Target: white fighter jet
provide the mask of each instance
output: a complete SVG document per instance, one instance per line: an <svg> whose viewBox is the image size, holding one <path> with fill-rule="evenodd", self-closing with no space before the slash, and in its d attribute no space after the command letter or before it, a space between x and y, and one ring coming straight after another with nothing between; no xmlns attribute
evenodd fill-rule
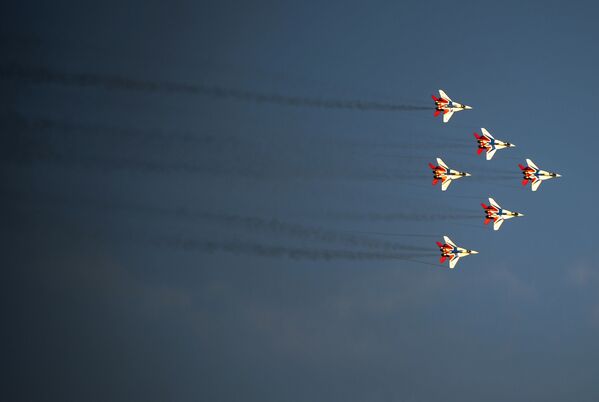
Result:
<svg viewBox="0 0 599 402"><path fill-rule="evenodd" d="M527 165L525 168L521 163L519 166L522 171L523 175L522 185L525 186L530 182L532 191L536 191L539 187L542 182L543 181L554 178L561 177L561 175L553 172L544 171L539 169L530 159L526 159Z"/></svg>
<svg viewBox="0 0 599 402"><path fill-rule="evenodd" d="M498 149L508 148L511 147L515 147L515 145L508 142L504 142L499 140L496 140L485 128L481 128L482 135L479 136L475 131L474 135L477 140L478 144L478 149L477 153L480 155L482 152L486 150L486 160L491 160Z"/></svg>
<svg viewBox="0 0 599 402"><path fill-rule="evenodd" d="M497 202L492 198L488 198L490 205L488 206L483 203L481 203L482 208L485 210L486 218L484 222L485 225L489 224L492 220L494 222L493 227L495 231L499 230L499 229L503 223L503 221L514 217L520 217L525 215L518 212L514 212L501 208Z"/></svg>
<svg viewBox="0 0 599 402"><path fill-rule="evenodd" d="M473 250L464 249L457 246L452 241L448 236L444 236L444 243L436 242L439 247L441 254L440 263L444 263L449 257L449 265L450 269L454 268L461 257L467 256L473 254L478 254L478 252Z"/></svg>
<svg viewBox="0 0 599 402"><path fill-rule="evenodd" d="M440 158L436 158L437 162L436 167L433 163L429 163L429 167L433 170L433 179L432 184L435 185L441 180L442 184L441 189L445 192L453 180L463 177L471 176L471 173L462 172L450 169Z"/></svg>
<svg viewBox="0 0 599 402"><path fill-rule="evenodd" d="M443 113L443 122L447 123L455 112L472 109L472 107L453 101L449 97L443 90L439 89L439 98L433 95L431 96L435 103L435 111L434 115L436 118L439 114Z"/></svg>

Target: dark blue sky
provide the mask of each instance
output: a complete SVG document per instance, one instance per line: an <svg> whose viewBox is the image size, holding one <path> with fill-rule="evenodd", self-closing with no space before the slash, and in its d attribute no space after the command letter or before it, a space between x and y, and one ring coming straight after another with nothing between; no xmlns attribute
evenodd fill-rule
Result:
<svg viewBox="0 0 599 402"><path fill-rule="evenodd" d="M594 132L594 98L599 89L596 21L597 7L590 2L528 4L497 2L384 2L270 3L129 1L91 5L78 2L15 5L1 13L2 67L0 72L3 191L3 341L7 370L4 400L191 401L553 401L598 399L599 272L596 266L593 161L599 142ZM475 109L455 115L445 126L428 110L386 112L318 106L320 99L426 106L438 88ZM543 184L536 194L521 186L518 165L527 158L564 176ZM463 259L453 271L439 264L435 241L446 235L481 254ZM489 197L527 216L506 222L498 233L484 226L481 205ZM436 157L474 176L457 181L444 193L432 185L428 163ZM477 154L472 133L482 127L518 148L499 151L490 163ZM228 89L226 97L208 91L182 92L164 83ZM283 95L299 104L291 105L263 94Z"/></svg>

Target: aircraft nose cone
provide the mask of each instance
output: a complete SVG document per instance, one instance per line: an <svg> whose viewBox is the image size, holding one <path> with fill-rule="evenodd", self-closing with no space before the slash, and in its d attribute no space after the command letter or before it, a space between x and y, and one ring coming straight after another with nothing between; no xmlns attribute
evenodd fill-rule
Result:
<svg viewBox="0 0 599 402"><path fill-rule="evenodd" d="M478 251L472 250L470 250L470 254L478 254Z"/></svg>
<svg viewBox="0 0 599 402"><path fill-rule="evenodd" d="M469 173L464 173L464 176L471 176L471 174Z"/></svg>
<svg viewBox="0 0 599 402"><path fill-rule="evenodd" d="M559 174L554 175L557 177L563 177Z"/></svg>
<svg viewBox="0 0 599 402"><path fill-rule="evenodd" d="M511 144L510 142L509 147L516 147L516 145L515 144Z"/></svg>
<svg viewBox="0 0 599 402"><path fill-rule="evenodd" d="M471 110L473 108L470 106L465 106L466 111L467 110Z"/></svg>

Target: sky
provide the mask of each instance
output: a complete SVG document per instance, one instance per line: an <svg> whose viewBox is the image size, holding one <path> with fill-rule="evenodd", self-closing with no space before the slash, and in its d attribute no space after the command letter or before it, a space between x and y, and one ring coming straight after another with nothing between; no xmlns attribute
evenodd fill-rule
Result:
<svg viewBox="0 0 599 402"><path fill-rule="evenodd" d="M596 265L593 160L599 141L594 133L593 97L598 91L595 15L599 9L591 2L318 2L134 1L91 4L67 1L12 4L0 13L1 160L3 225L2 340L5 368L1 399L16 401L367 401L596 401L599 397L599 269ZM498 233L485 226L481 203L490 198L526 216L506 222ZM519 165L527 159L564 177L544 183L536 193L521 185ZM456 113L447 125L434 117L431 96L440 88L474 110ZM480 254L462 259L454 270L440 264L436 243L444 235ZM491 162L477 155L474 136L483 127L517 147L498 151ZM472 172L442 193L427 165L439 156L454 169Z"/></svg>

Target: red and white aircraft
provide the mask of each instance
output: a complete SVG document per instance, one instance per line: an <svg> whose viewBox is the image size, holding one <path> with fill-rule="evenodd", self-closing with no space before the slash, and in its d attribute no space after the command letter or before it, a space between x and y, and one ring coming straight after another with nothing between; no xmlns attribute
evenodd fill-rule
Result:
<svg viewBox="0 0 599 402"><path fill-rule="evenodd" d="M451 240L448 236L444 236L444 243L436 242L439 247L441 254L440 263L444 263L449 257L449 265L450 269L454 268L461 257L467 256L473 254L478 254L478 252L473 250L469 250L456 246Z"/></svg>
<svg viewBox="0 0 599 402"><path fill-rule="evenodd" d="M515 145L510 143L497 140L484 128L481 128L482 135L479 136L475 131L474 135L477 140L478 144L478 149L477 153L480 155L482 152L486 150L486 160L491 160L498 149L508 148L511 147L515 147Z"/></svg>
<svg viewBox="0 0 599 402"><path fill-rule="evenodd" d="M525 216L522 213L514 212L501 208L497 202L493 198L488 198L490 205L488 206L483 203L481 203L482 208L485 210L486 218L484 222L485 225L489 224L492 220L494 222L493 227L495 231L499 230L504 221L511 218Z"/></svg>
<svg viewBox="0 0 599 402"><path fill-rule="evenodd" d="M435 111L434 116L437 117L442 111L443 115L443 122L447 123L455 112L472 109L472 107L461 104L457 102L453 101L449 97L443 90L439 89L439 98L433 95L431 96L435 103Z"/></svg>
<svg viewBox="0 0 599 402"><path fill-rule="evenodd" d="M445 192L453 180L463 177L472 175L470 173L462 172L450 169L440 158L436 158L437 162L437 166L429 162L429 166L433 171L433 179L432 184L435 185L441 180L442 184L441 189Z"/></svg>
<svg viewBox="0 0 599 402"><path fill-rule="evenodd" d="M561 175L553 172L544 171L539 169L530 159L526 159L527 165L525 168L521 163L519 166L522 171L523 175L522 185L525 186L530 182L532 191L536 191L539 187L542 182L546 180L558 177L561 177Z"/></svg>

